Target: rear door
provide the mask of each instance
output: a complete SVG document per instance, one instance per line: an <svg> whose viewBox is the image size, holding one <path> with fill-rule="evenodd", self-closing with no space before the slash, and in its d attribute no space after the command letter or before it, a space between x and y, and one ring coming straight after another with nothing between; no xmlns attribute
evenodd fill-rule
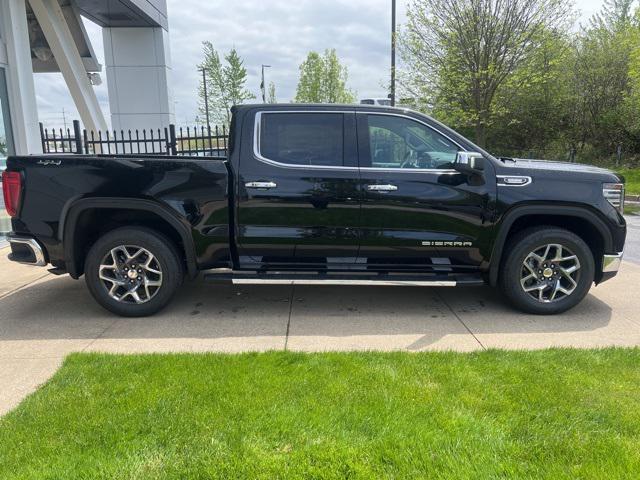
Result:
<svg viewBox="0 0 640 480"><path fill-rule="evenodd" d="M452 169L457 151L465 149L434 126L420 120L399 114L367 113L358 113L359 146L363 198L360 261L373 269L412 269L446 271L467 271L477 269L485 260L487 242L491 235L491 224L488 217L488 204L495 195L495 175L489 170L483 178L469 178Z"/></svg>
<svg viewBox="0 0 640 480"><path fill-rule="evenodd" d="M352 265L356 260L358 249L358 227L360 200L355 114L353 110L316 110L279 109L257 112L243 129L243 134L250 134L254 140L250 151L243 147L240 163L238 217L238 237L240 260L243 266L256 264L271 268L293 267L338 268Z"/></svg>

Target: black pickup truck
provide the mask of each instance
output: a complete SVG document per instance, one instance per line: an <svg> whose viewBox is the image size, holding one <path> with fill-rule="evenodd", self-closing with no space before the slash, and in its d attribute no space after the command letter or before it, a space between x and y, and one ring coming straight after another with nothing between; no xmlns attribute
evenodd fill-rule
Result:
<svg viewBox="0 0 640 480"><path fill-rule="evenodd" d="M494 157L455 132L431 118L408 110L368 106L304 105L254 105L234 108L228 158L50 155L9 158L3 184L7 208L12 218L10 260L40 266L51 265L54 273L84 278L95 299L111 312L126 316L152 315L167 304L186 276L195 277L203 270L207 279L236 283L339 285L447 286L487 284L500 287L511 303L521 310L538 314L562 313L580 302L592 286L615 276L621 263L626 235L623 180L608 170L575 164Z"/></svg>

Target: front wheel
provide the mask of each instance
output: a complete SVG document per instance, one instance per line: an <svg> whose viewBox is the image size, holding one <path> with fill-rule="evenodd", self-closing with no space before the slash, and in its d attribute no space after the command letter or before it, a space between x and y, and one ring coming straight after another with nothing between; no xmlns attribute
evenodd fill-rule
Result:
<svg viewBox="0 0 640 480"><path fill-rule="evenodd" d="M140 317L152 315L167 305L182 282L184 275L182 266L175 248L170 240L153 230L142 228L122 228L107 233L94 244L87 255L85 270L85 279L90 292L98 303L111 312L124 317Z"/></svg>
<svg viewBox="0 0 640 480"><path fill-rule="evenodd" d="M595 264L592 252L588 246L580 237L569 231L555 227L548 226L528 229L517 234L507 245L508 253L501 272L500 285L504 294L515 307L527 313L546 315L562 313L574 307L584 299L593 284L595 272Z"/></svg>

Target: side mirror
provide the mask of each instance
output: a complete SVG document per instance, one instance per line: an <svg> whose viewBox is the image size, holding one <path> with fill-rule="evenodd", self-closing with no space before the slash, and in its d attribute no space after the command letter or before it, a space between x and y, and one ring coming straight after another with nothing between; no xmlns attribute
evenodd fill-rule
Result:
<svg viewBox="0 0 640 480"><path fill-rule="evenodd" d="M457 153L454 165L454 169L461 173L470 175L473 174L480 174L484 171L485 161L483 155L477 152L465 152L461 151Z"/></svg>

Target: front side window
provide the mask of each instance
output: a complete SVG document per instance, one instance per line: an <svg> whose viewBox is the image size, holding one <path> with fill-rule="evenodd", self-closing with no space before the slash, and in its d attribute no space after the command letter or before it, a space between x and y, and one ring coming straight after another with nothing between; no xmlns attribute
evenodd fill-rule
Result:
<svg viewBox="0 0 640 480"><path fill-rule="evenodd" d="M381 115L368 115L368 126L371 166L376 168L431 169L445 169L451 167L460 148L438 132L420 123L404 117Z"/></svg>
<svg viewBox="0 0 640 480"><path fill-rule="evenodd" d="M261 118L260 139L260 154L266 159L285 164L316 166L344 166L344 114L324 113L264 113Z"/></svg>

